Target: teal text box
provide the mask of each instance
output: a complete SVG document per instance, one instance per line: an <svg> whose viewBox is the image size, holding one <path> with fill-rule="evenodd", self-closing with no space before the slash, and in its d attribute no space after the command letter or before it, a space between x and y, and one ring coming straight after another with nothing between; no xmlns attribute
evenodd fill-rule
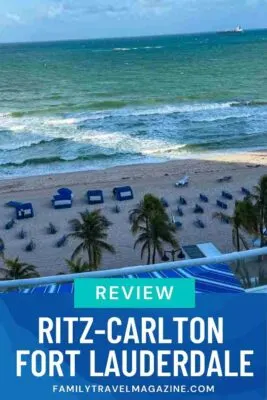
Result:
<svg viewBox="0 0 267 400"><path fill-rule="evenodd" d="M195 279L119 279L115 278L109 279L103 279L91 278L89 279L79 279L75 280L74 299L74 304L75 308L163 308L195 308Z"/></svg>

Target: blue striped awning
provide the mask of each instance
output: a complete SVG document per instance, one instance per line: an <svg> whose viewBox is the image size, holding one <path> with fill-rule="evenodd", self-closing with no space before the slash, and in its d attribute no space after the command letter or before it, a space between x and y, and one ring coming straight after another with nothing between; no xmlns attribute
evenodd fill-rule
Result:
<svg viewBox="0 0 267 400"><path fill-rule="evenodd" d="M160 278L158 279L167 278L194 278L196 281L196 293L240 293L245 291L241 286L240 282L234 275L229 266L225 264L210 264L200 266L181 268L161 271L138 273L139 274L123 275L120 278L132 279L137 278ZM20 289L20 292L26 294L54 294L73 293L74 287L73 283L66 284L54 284L29 288Z"/></svg>

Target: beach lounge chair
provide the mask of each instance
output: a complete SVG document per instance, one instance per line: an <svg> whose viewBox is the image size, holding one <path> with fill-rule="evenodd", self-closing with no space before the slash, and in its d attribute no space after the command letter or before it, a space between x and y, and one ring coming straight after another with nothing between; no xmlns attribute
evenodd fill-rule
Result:
<svg viewBox="0 0 267 400"><path fill-rule="evenodd" d="M177 209L177 213L181 218L184 214L184 213L182 209L178 206Z"/></svg>
<svg viewBox="0 0 267 400"><path fill-rule="evenodd" d="M181 228L183 224L182 225L182 221L181 223L175 216L172 216L172 220L174 225L175 225L177 229Z"/></svg>
<svg viewBox="0 0 267 400"><path fill-rule="evenodd" d="M160 199L162 205L166 208L170 207L169 206L169 204L167 200L163 197Z"/></svg>
<svg viewBox="0 0 267 400"><path fill-rule="evenodd" d="M88 204L92 205L97 204L102 204L104 203L104 199L103 192L102 190L89 190L87 193Z"/></svg>
<svg viewBox="0 0 267 400"><path fill-rule="evenodd" d="M251 195L251 192L247 189L244 187L242 187L241 190L244 195L249 196Z"/></svg>
<svg viewBox="0 0 267 400"><path fill-rule="evenodd" d="M187 205L187 202L185 198L181 196L180 196L179 200L179 204L182 205Z"/></svg>
<svg viewBox="0 0 267 400"><path fill-rule="evenodd" d="M30 252L34 250L36 246L34 242L33 241L32 239L26 246L25 249L26 252Z"/></svg>
<svg viewBox="0 0 267 400"><path fill-rule="evenodd" d="M204 213L204 209L200 206L197 204L196 205L194 209L194 213L197 214L203 214Z"/></svg>
<svg viewBox="0 0 267 400"><path fill-rule="evenodd" d="M23 229L22 229L18 232L17 237L22 240L27 236L27 232Z"/></svg>
<svg viewBox="0 0 267 400"><path fill-rule="evenodd" d="M227 204L226 204L223 202L219 200L218 199L216 203L217 205L217 206L223 209L227 209L228 208Z"/></svg>
<svg viewBox="0 0 267 400"><path fill-rule="evenodd" d="M233 198L232 194L228 192L224 191L222 191L222 197L223 197L229 200L232 200Z"/></svg>
<svg viewBox="0 0 267 400"><path fill-rule="evenodd" d="M186 176L185 177L181 179L181 180L176 183L175 184L176 187L183 187L188 186L189 182L189 178L190 177Z"/></svg>
<svg viewBox="0 0 267 400"><path fill-rule="evenodd" d="M15 220L13 219L9 221L5 224L5 229L8 230L9 230L14 226L15 222Z"/></svg>
<svg viewBox="0 0 267 400"><path fill-rule="evenodd" d="M227 215L222 215L221 217L221 221L226 224L229 224L230 222L229 217L225 216Z"/></svg>
<svg viewBox="0 0 267 400"><path fill-rule="evenodd" d="M24 204L20 204L20 205L16 207L16 216L18 220L21 220L29 218L33 218L34 216L34 212L33 207L31 203L26 203Z"/></svg>
<svg viewBox="0 0 267 400"><path fill-rule="evenodd" d="M194 222L195 226L199 228L204 229L205 227L205 225L203 221L199 219L196 219Z"/></svg>
<svg viewBox="0 0 267 400"><path fill-rule="evenodd" d="M132 188L130 186L127 186L123 187L117 187L113 189L113 194L116 200L119 201L132 200L134 197Z"/></svg>
<svg viewBox="0 0 267 400"><path fill-rule="evenodd" d="M56 245L58 248L62 247L66 244L67 238L67 237L65 234L63 237L59 239L56 243Z"/></svg>
<svg viewBox="0 0 267 400"><path fill-rule="evenodd" d="M4 242L0 237L0 254L4 252L5 248Z"/></svg>
<svg viewBox="0 0 267 400"><path fill-rule="evenodd" d="M228 182L232 180L232 176L225 176L216 180L218 181L216 182L220 183L224 182Z"/></svg>
<svg viewBox="0 0 267 400"><path fill-rule="evenodd" d="M208 197L206 195L202 194L201 193L199 197L202 202L208 203L209 201Z"/></svg>
<svg viewBox="0 0 267 400"><path fill-rule="evenodd" d="M55 235L57 232L58 231L56 227L53 223L50 222L48 227L47 228L47 233L53 235Z"/></svg>

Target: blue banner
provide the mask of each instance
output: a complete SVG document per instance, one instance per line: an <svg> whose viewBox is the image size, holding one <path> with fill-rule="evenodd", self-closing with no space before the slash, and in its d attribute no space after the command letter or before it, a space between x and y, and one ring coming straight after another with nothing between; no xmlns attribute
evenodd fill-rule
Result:
<svg viewBox="0 0 267 400"><path fill-rule="evenodd" d="M0 362L1 394L2 398L45 399L74 399L83 398L108 400L112 399L147 400L152 398L161 399L192 399L263 400L267 398L266 383L266 313L267 299L265 295L196 295L196 308L188 309L75 309L73 295L25 295L14 293L0 295L0 343L1 353Z"/></svg>

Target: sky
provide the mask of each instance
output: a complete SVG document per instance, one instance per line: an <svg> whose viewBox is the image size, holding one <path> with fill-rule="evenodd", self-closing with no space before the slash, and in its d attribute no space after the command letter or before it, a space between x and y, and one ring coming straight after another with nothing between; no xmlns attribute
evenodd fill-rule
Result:
<svg viewBox="0 0 267 400"><path fill-rule="evenodd" d="M237 24L241 24L245 29L262 28L267 28L267 0L7 0L0 0L0 42L38 41L116 37L203 32L221 30L234 28Z"/></svg>

